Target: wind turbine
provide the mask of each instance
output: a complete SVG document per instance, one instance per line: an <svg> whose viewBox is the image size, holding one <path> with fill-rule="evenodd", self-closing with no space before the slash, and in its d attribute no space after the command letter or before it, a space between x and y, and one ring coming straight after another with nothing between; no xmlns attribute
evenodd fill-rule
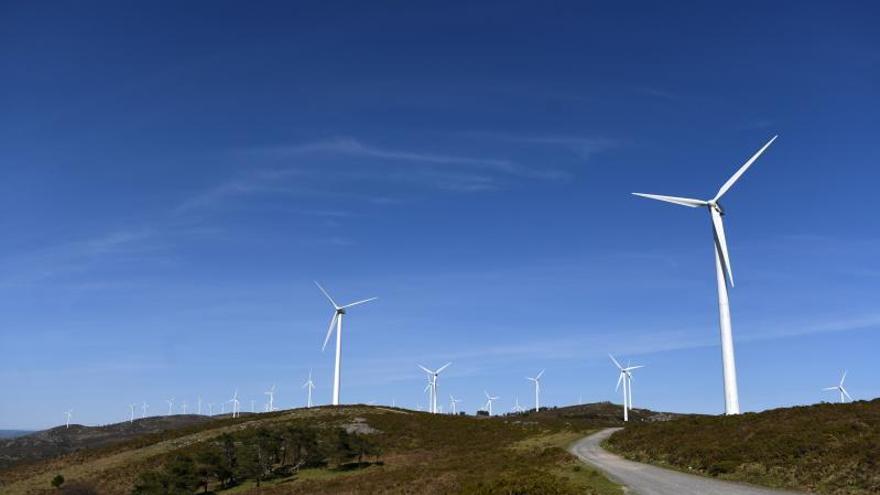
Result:
<svg viewBox="0 0 880 495"><path fill-rule="evenodd" d="M515 404L511 410L513 412L518 413L523 412L526 410L519 404L518 399L518 395L515 399Z"/></svg>
<svg viewBox="0 0 880 495"><path fill-rule="evenodd" d="M727 284L734 285L723 222L724 211L719 201L757 159L779 136L774 136L749 159L740 168L719 190L715 197L709 201L696 199L637 193L632 194L643 197L694 208L704 207L709 211L713 226L716 273L718 292L721 342L725 401L725 411L728 415L740 413L732 330Z"/></svg>
<svg viewBox="0 0 880 495"><path fill-rule="evenodd" d="M348 308L378 299L374 297L341 306L336 303L325 289L315 280L316 285L330 302L334 308L334 312L322 347L322 351L325 349L336 323L336 345L335 368L332 403L334 406L339 405L340 387L341 359L341 344L342 322L344 316Z"/></svg>
<svg viewBox="0 0 880 495"><path fill-rule="evenodd" d="M129 404L130 412L130 423L133 423L134 417L134 412L136 405L137 404L131 403L133 404Z"/></svg>
<svg viewBox="0 0 880 495"><path fill-rule="evenodd" d="M146 416L146 412L149 407L149 405L144 401L143 400L142 407L142 418L145 418Z"/></svg>
<svg viewBox="0 0 880 495"><path fill-rule="evenodd" d="M274 395L276 386L273 384L271 388L267 391L265 393L269 398L267 406L267 412L272 412L275 410L274 405Z"/></svg>
<svg viewBox="0 0 880 495"><path fill-rule="evenodd" d="M539 395L540 393L540 380L545 371L546 370L542 370L536 377L526 377L527 380L534 382L535 388L535 410L537 413L540 409Z"/></svg>
<svg viewBox="0 0 880 495"><path fill-rule="evenodd" d="M65 412L66 418L66 428L69 428L70 422L72 416L73 410L71 409Z"/></svg>
<svg viewBox="0 0 880 495"><path fill-rule="evenodd" d="M166 400L166 401L168 404L168 415L172 415L173 411L173 407L174 399L173 397L170 399Z"/></svg>
<svg viewBox="0 0 880 495"><path fill-rule="evenodd" d="M842 403L846 402L846 399L853 401L852 397L848 393L844 387L844 382L847 375L847 371L844 371L841 380L837 386L824 388L823 391L838 391L840 395L840 402Z"/></svg>
<svg viewBox="0 0 880 495"><path fill-rule="evenodd" d="M213 406L214 404L209 402L208 404L209 410L209 416L213 416Z"/></svg>
<svg viewBox="0 0 880 495"><path fill-rule="evenodd" d="M315 387L312 378L312 370L309 371L308 380L303 384L302 388L307 388L307 408L313 407L312 400L312 391Z"/></svg>
<svg viewBox="0 0 880 495"><path fill-rule="evenodd" d="M631 371L645 367L643 366L632 366L622 367L619 363L610 353L609 356L619 371L619 376L615 392L620 388L621 383L623 383L624 405L624 421L628 422L628 411L632 409L631 381L632 377Z"/></svg>
<svg viewBox="0 0 880 495"><path fill-rule="evenodd" d="M439 374L453 363L449 362L435 371L433 371L419 364L418 367L425 371L428 375L429 382L428 387L430 388L431 396L430 395L431 412L435 414L438 412L437 399L438 386L437 382Z"/></svg>
<svg viewBox="0 0 880 495"><path fill-rule="evenodd" d="M182 414L186 415L187 413L187 408L188 406L186 401L183 401L181 406L182 410Z"/></svg>
<svg viewBox="0 0 880 495"><path fill-rule="evenodd" d="M199 394L197 401L197 414L200 415L202 414L202 399L200 395Z"/></svg>
<svg viewBox="0 0 880 495"><path fill-rule="evenodd" d="M450 403L451 411L452 415L458 414L457 413L457 404L461 402L461 399L455 399L450 393Z"/></svg>
<svg viewBox="0 0 880 495"><path fill-rule="evenodd" d="M231 402L232 404L232 417L236 419L239 415L238 410L239 412L239 406L240 402L238 399L238 390L236 389L234 393L233 398L226 402Z"/></svg>
<svg viewBox="0 0 880 495"><path fill-rule="evenodd" d="M487 409L489 416L492 416L492 408L494 401L498 400L501 397L495 396L491 396L488 392L484 391L484 393L487 399L487 402L485 406Z"/></svg>

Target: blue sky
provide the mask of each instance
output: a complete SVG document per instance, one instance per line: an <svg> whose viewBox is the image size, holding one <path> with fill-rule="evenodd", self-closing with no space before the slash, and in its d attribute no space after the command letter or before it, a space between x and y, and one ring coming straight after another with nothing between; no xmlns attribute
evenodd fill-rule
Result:
<svg viewBox="0 0 880 495"><path fill-rule="evenodd" d="M502 396L499 409L531 401L526 377L545 367L544 402L552 404L619 399L608 352L647 366L634 380L635 406L716 414L724 409L709 215L632 197L632 191L708 198L770 136L781 137L725 198L726 223L737 286L731 292L741 403L749 411L834 398L819 391L849 369L848 388L857 399L880 396L876 350L880 344L878 184L880 89L880 31L876 30L877 5L864 3L742 3L734 10L704 5L502 2L467 4L394 2L386 5L189 2L62 4L50 9L27 1L0 6L0 228L0 389L0 427L39 428L59 424L70 407L76 422L99 424L127 417L129 403L147 401L153 413L165 411L164 398L221 403L240 388L245 409L275 382L281 407L303 404L302 380L314 369L317 401L329 401L333 355L320 349L331 309L311 282L318 279L341 301L379 295L380 300L350 312L343 346L343 402L426 403L419 363L431 367L454 361L439 385L443 398L453 392L470 412L483 403L483 390Z"/></svg>

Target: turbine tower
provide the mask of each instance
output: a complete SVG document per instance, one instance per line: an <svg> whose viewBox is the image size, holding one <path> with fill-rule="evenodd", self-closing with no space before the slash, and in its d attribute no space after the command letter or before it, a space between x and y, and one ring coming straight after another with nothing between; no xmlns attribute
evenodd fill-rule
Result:
<svg viewBox="0 0 880 495"><path fill-rule="evenodd" d="M716 273L718 291L720 326L725 404L725 413L729 415L740 413L733 340L727 284L734 285L723 222L724 211L719 201L747 170L779 136L774 136L749 159L719 190L713 200L705 200L649 194L633 193L638 196L694 208L704 207L708 209L712 220L714 240Z"/></svg>
<svg viewBox="0 0 880 495"><path fill-rule="evenodd" d="M186 401L183 401L181 405L182 413L182 414L186 415L187 413L187 408L188 406Z"/></svg>
<svg viewBox="0 0 880 495"><path fill-rule="evenodd" d="M144 401L143 400L142 407L142 418L145 418L146 416L146 412L149 407L149 405Z"/></svg>
<svg viewBox="0 0 880 495"><path fill-rule="evenodd" d="M265 393L268 397L269 398L267 406L267 412L272 412L275 410L274 405L274 395L276 386L273 384L271 388L267 391Z"/></svg>
<svg viewBox="0 0 880 495"><path fill-rule="evenodd" d="M172 415L173 411L173 407L174 399L173 397L170 399L166 400L166 401L168 404L168 415Z"/></svg>
<svg viewBox="0 0 880 495"><path fill-rule="evenodd" d="M309 371L308 380L303 384L302 388L307 388L307 408L313 407L312 400L312 391L315 387L312 378L312 370Z"/></svg>
<svg viewBox="0 0 880 495"><path fill-rule="evenodd" d="M197 399L197 413L198 415L202 415L202 399L200 395L199 395Z"/></svg>
<svg viewBox="0 0 880 495"><path fill-rule="evenodd" d="M844 371L841 380L837 386L824 388L823 391L838 391L840 396L840 403L845 403L847 398L848 400L853 401L852 397L849 394L844 387L844 382L847 375L847 371Z"/></svg>
<svg viewBox="0 0 880 495"><path fill-rule="evenodd" d="M621 383L623 384L624 406L624 421L628 422L628 413L632 408L632 403L631 384L632 376L631 371L645 367L643 366L632 366L622 367L619 363L610 353L609 356L619 371L619 376L615 391L619 390Z"/></svg>
<svg viewBox="0 0 880 495"><path fill-rule="evenodd" d="M214 404L209 402L208 404L209 410L209 416L213 416L213 406Z"/></svg>
<svg viewBox="0 0 880 495"><path fill-rule="evenodd" d="M540 409L540 403L539 399L540 389L540 380L545 371L546 370L542 370L536 377L526 377L527 380L534 382L535 388L535 410L537 413Z"/></svg>
<svg viewBox="0 0 880 495"><path fill-rule="evenodd" d="M342 321L347 309L352 307L378 299L374 297L341 306L336 303L325 289L316 281L316 285L330 302L334 309L334 312L322 347L322 351L325 349L336 323L336 344L335 367L332 402L334 406L339 405L340 389L341 357L341 345Z"/></svg>
<svg viewBox="0 0 880 495"><path fill-rule="evenodd" d="M240 402L238 399L238 390L236 389L234 393L233 398L226 402L232 402L232 417L236 419L239 415L239 406Z"/></svg>
<svg viewBox="0 0 880 495"><path fill-rule="evenodd" d="M69 428L70 422L72 416L73 410L71 409L65 412L66 418L66 428Z"/></svg>
<svg viewBox="0 0 880 495"><path fill-rule="evenodd" d="M130 412L130 423L133 423L134 419L134 413L136 405L137 404L131 403L133 404L129 404Z"/></svg>
<svg viewBox="0 0 880 495"><path fill-rule="evenodd" d="M486 407L488 412L489 416L492 416L493 412L493 405L494 401L498 400L500 397L496 396L491 396L488 392L484 391L484 393L487 399L487 402L484 407Z"/></svg>
<svg viewBox="0 0 880 495"><path fill-rule="evenodd" d="M435 371L429 369L419 364L418 367L425 371L428 375L428 387L430 390L430 405L431 411L429 412L436 414L438 411L438 385L437 383L439 374L453 363L449 362Z"/></svg>
<svg viewBox="0 0 880 495"><path fill-rule="evenodd" d="M450 393L450 403L451 411L452 415L458 414L457 413L457 404L461 402L461 399L457 399L453 397Z"/></svg>

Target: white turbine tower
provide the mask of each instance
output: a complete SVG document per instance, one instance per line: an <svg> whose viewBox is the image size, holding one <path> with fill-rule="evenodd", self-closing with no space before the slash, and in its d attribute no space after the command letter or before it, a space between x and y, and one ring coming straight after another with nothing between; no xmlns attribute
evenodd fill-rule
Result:
<svg viewBox="0 0 880 495"><path fill-rule="evenodd" d="M174 399L173 397L170 399L166 400L166 401L168 404L168 415L172 415L173 411L173 407Z"/></svg>
<svg viewBox="0 0 880 495"><path fill-rule="evenodd" d="M352 307L378 299L374 297L341 306L336 303L325 289L317 282L314 282L317 286L333 306L334 312L322 347L322 351L325 349L336 323L336 344L335 367L332 403L335 406L339 405L340 387L341 359L341 345L342 321L347 309Z"/></svg>
<svg viewBox="0 0 880 495"><path fill-rule="evenodd" d="M307 408L313 407L312 398L312 391L315 387L312 378L312 370L309 371L308 380L303 384L302 388L307 388Z"/></svg>
<svg viewBox="0 0 880 495"><path fill-rule="evenodd" d="M847 371L844 371L840 381L837 386L824 388L823 391L838 391L840 395L840 403L846 402L846 399L853 401L852 397L849 394L844 387L844 382L847 375Z"/></svg>
<svg viewBox="0 0 880 495"><path fill-rule="evenodd" d="M199 395L197 399L197 414L200 415L202 414L202 399L200 395Z"/></svg>
<svg viewBox="0 0 880 495"><path fill-rule="evenodd" d="M455 397L450 394L450 403L451 411L452 415L458 414L457 413L457 404L461 402L461 401L462 400L454 398Z"/></svg>
<svg viewBox="0 0 880 495"><path fill-rule="evenodd" d="M213 416L213 406L214 404L209 402L208 404L209 410L209 416Z"/></svg>
<svg viewBox="0 0 880 495"><path fill-rule="evenodd" d="M71 409L65 412L66 418L66 428L69 428L71 417L72 419L73 410Z"/></svg>
<svg viewBox="0 0 880 495"><path fill-rule="evenodd" d="M187 413L187 409L188 405L186 401L183 401L181 405L182 414L186 415Z"/></svg>
<svg viewBox="0 0 880 495"><path fill-rule="evenodd" d="M130 412L130 423L133 423L134 417L134 413L136 405L137 404L131 403L133 404L129 404Z"/></svg>
<svg viewBox="0 0 880 495"><path fill-rule="evenodd" d="M535 410L537 413L540 409L540 403L539 399L540 391L540 380L545 371L546 370L542 370L536 377L526 377L527 380L534 382L535 388Z"/></svg>
<svg viewBox="0 0 880 495"><path fill-rule="evenodd" d="M274 405L274 395L276 386L273 384L271 388L267 391L265 393L268 397L267 412L272 412L275 410Z"/></svg>
<svg viewBox="0 0 880 495"><path fill-rule="evenodd" d="M622 367L619 363L610 353L609 356L619 371L619 376L615 391L619 390L621 383L623 383L624 407L624 421L628 422L628 413L632 408L632 398L631 389L632 371L638 369L645 367L643 366L632 366Z"/></svg>
<svg viewBox="0 0 880 495"><path fill-rule="evenodd" d="M233 398L226 402L232 402L232 417L236 419L239 415L239 406L240 402L238 399L238 390L236 389L234 393Z"/></svg>
<svg viewBox="0 0 880 495"><path fill-rule="evenodd" d="M146 416L146 412L149 407L149 405L144 401L143 400L142 407L142 418L145 418Z"/></svg>
<svg viewBox="0 0 880 495"><path fill-rule="evenodd" d="M719 201L766 149L775 141L778 136L774 136L747 161L719 190L715 197L709 201L687 198L649 194L633 193L638 196L694 208L703 207L708 209L712 221L714 238L716 273L718 293L725 403L725 411L728 415L740 413L733 340L727 284L734 285L723 222L724 211Z"/></svg>
<svg viewBox="0 0 880 495"><path fill-rule="evenodd" d="M484 407L486 407L488 412L489 416L492 416L493 412L493 405L494 401L498 400L500 397L496 396L491 396L488 392L484 391L484 393L487 399L487 401Z"/></svg>
<svg viewBox="0 0 880 495"><path fill-rule="evenodd" d="M425 371L428 375L428 387L430 390L430 404L431 412L435 414L438 412L438 385L437 383L439 374L453 363L449 362L435 371L429 369L419 364L418 367Z"/></svg>

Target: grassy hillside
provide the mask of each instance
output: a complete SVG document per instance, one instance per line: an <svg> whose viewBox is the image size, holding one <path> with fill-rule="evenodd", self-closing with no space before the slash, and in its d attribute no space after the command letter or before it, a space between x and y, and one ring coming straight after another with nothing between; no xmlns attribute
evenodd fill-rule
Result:
<svg viewBox="0 0 880 495"><path fill-rule="evenodd" d="M27 463L0 471L0 492L6 494L49 493L52 477L63 474L67 485L80 483L102 494L130 494L138 487L142 494L209 492L228 494L462 493L491 494L529 493L534 494L618 494L620 489L570 456L564 447L590 431L616 421L581 417L561 418L543 413L491 418L426 414L382 407L352 406L293 410L236 419L222 419L77 452L44 461Z"/></svg>
<svg viewBox="0 0 880 495"><path fill-rule="evenodd" d="M606 444L608 448L633 460L655 463L706 475L782 488L789 488L836 495L880 493L880 399L846 404L828 404L780 409L736 416L690 416L663 423L645 423L632 425L610 437Z"/></svg>
<svg viewBox="0 0 880 495"><path fill-rule="evenodd" d="M130 423L126 422L103 426L92 427L74 424L69 427L61 426L39 432L26 432L22 435L0 439L0 468L6 468L23 461L34 461L76 451L80 449L100 447L150 434L205 424L211 421L209 417L197 415L175 415L143 418Z"/></svg>

